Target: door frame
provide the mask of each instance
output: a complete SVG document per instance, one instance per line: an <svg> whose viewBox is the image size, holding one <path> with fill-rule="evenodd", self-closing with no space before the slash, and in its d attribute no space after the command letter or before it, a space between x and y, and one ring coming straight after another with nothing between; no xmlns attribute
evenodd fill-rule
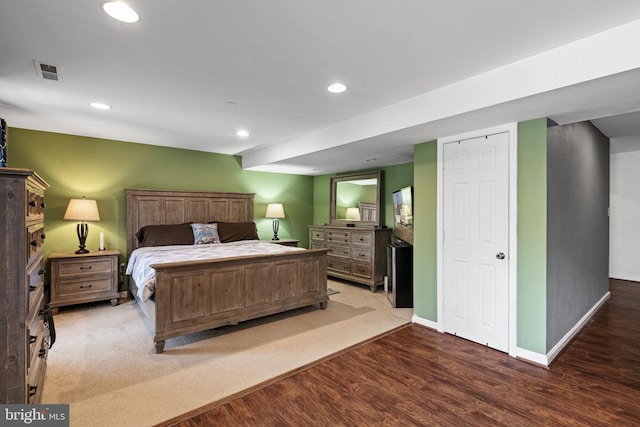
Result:
<svg viewBox="0 0 640 427"><path fill-rule="evenodd" d="M517 272L518 259L517 246L518 242L517 225L518 212L517 173L517 150L518 146L517 131L517 122L507 124L446 137L437 139L437 274L437 327L439 332L444 332L444 247L443 237L444 233L444 225L443 221L444 209L443 197L444 191L444 144L452 142L485 136L500 133L508 133L509 185L509 218L508 281L509 296L508 319L508 354L516 358L517 340Z"/></svg>

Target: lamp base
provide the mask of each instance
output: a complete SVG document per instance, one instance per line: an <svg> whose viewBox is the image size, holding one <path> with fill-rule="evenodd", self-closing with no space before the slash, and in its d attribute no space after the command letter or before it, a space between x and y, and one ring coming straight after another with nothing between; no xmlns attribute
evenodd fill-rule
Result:
<svg viewBox="0 0 640 427"><path fill-rule="evenodd" d="M90 252L90 251L86 249L85 244L88 234L88 225L84 223L81 223L77 225L77 234L79 241L79 249L74 253L79 254L85 254Z"/></svg>
<svg viewBox="0 0 640 427"><path fill-rule="evenodd" d="M275 241L280 240L278 237L279 223L279 219L275 218L274 220L273 218L273 225L274 237L271 239Z"/></svg>

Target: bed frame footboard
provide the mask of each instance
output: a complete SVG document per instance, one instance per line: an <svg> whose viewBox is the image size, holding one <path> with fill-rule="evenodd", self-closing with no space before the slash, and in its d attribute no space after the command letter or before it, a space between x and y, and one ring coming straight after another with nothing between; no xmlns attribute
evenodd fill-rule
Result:
<svg viewBox="0 0 640 427"><path fill-rule="evenodd" d="M195 261L154 265L156 276L154 333L155 351L159 353L163 352L165 339L232 324L318 303L322 309L326 309L328 300L326 267L327 259L327 249L312 249L272 255L248 256L214 260Z"/></svg>

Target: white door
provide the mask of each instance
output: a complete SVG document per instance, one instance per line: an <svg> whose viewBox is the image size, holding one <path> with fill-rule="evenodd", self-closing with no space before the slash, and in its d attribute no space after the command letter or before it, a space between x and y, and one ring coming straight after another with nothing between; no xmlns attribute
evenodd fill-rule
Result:
<svg viewBox="0 0 640 427"><path fill-rule="evenodd" d="M509 351L509 271L508 266L509 246L509 138L508 132L444 144L443 239L444 331L505 352Z"/></svg>

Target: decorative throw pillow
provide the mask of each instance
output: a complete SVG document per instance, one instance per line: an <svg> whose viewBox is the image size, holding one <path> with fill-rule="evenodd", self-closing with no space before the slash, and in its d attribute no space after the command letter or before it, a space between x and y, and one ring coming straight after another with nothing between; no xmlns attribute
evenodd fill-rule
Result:
<svg viewBox="0 0 640 427"><path fill-rule="evenodd" d="M191 227L193 231L194 240L194 244L203 244L220 243L220 237L219 237L217 224L213 224L193 223Z"/></svg>

